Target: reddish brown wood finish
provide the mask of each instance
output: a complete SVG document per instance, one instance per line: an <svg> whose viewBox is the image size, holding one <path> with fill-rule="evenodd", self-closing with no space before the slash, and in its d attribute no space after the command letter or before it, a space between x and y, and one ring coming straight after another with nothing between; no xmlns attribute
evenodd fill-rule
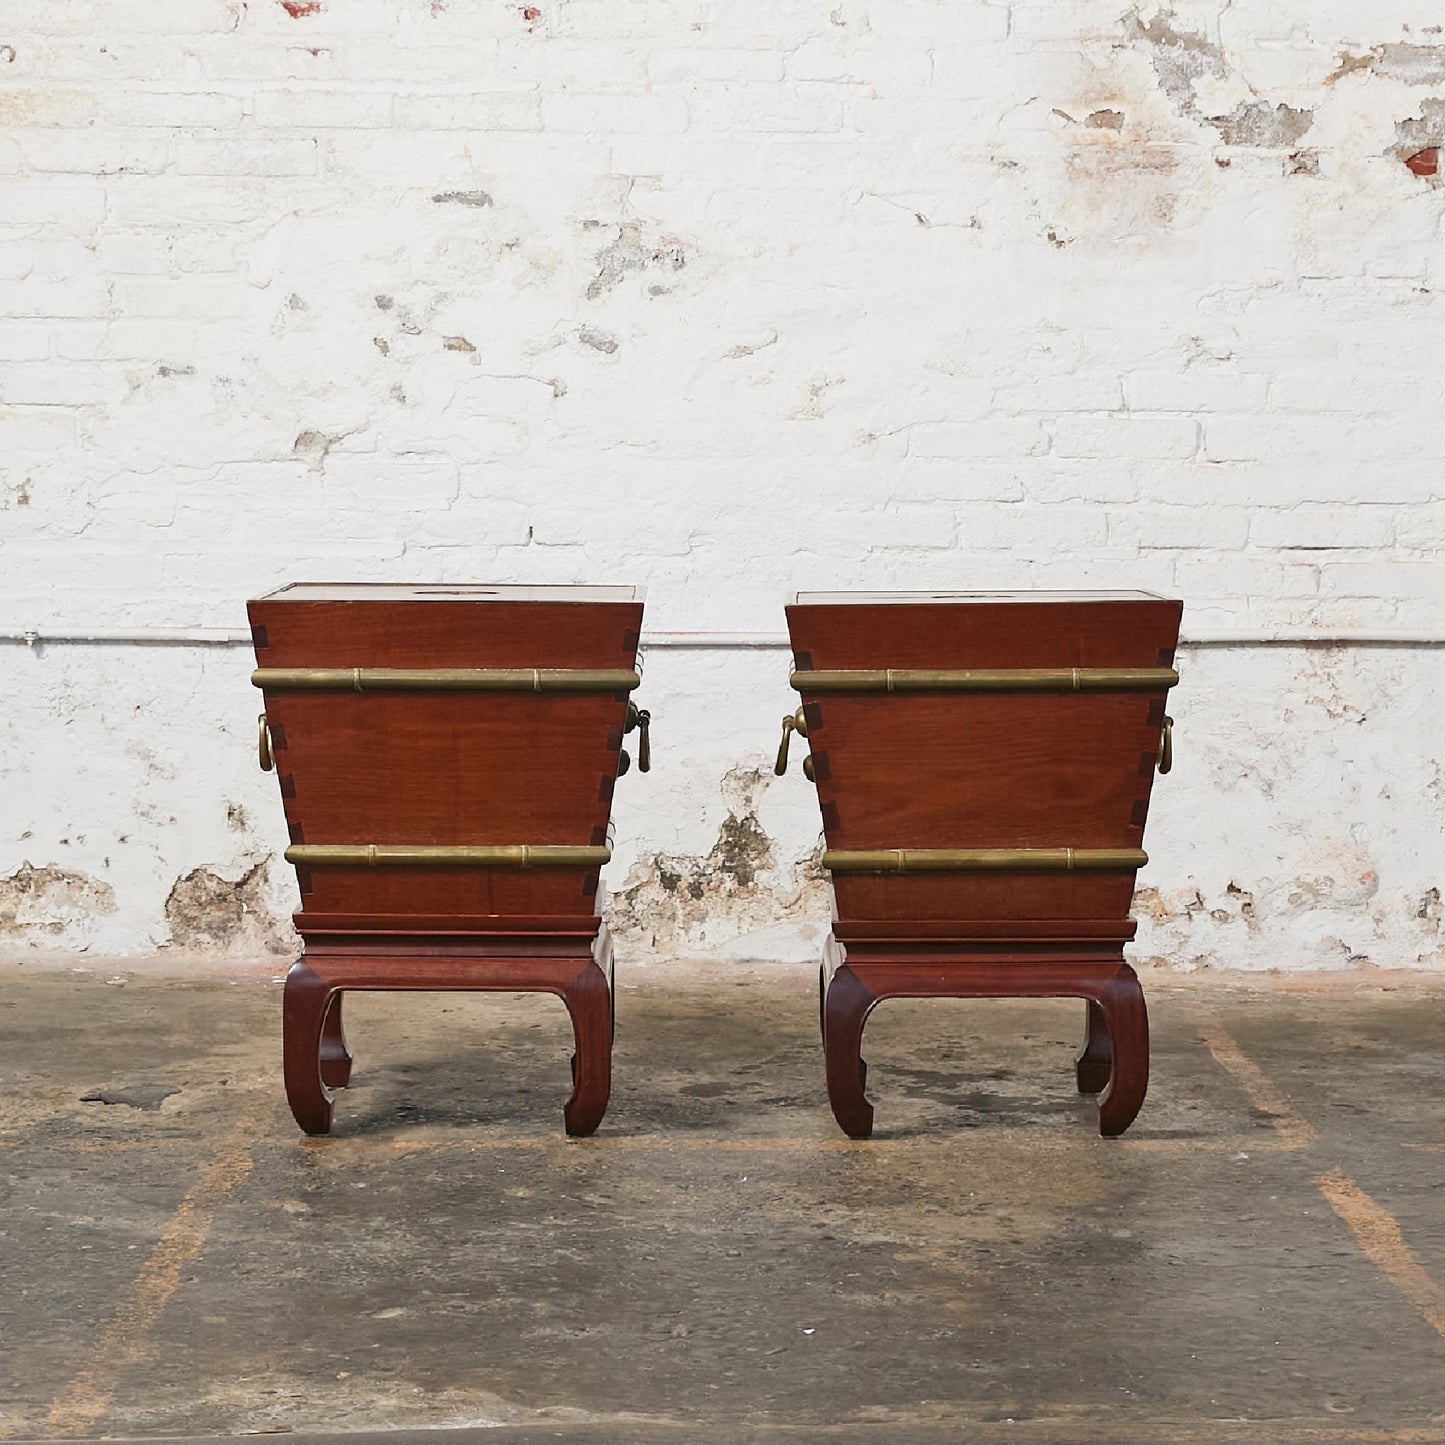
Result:
<svg viewBox="0 0 1445 1445"><path fill-rule="evenodd" d="M404 951L392 944L369 946L359 934L357 943L326 945L308 941L305 955L288 971L283 1004L283 1054L286 1092L295 1120L308 1135L330 1132L333 1111L332 1092L349 1084L351 1067L340 1024L342 992L349 989L434 991L551 992L564 1000L574 1030L573 1091L563 1108L566 1132L574 1137L593 1134L605 1114L610 1092L610 1061L614 1015L611 943L604 926L549 950L537 934L503 935L445 942L415 938Z"/></svg>
<svg viewBox="0 0 1445 1445"><path fill-rule="evenodd" d="M629 693L334 692L267 692L264 706L292 844L605 845ZM563 1110L569 1135L595 1131L608 1103L613 1019L610 942L598 916L599 869L589 868L298 866L303 905L294 917L306 950L287 978L283 1024L286 1088L294 1116L306 1133L327 1133L332 1119L331 1091L347 1086L352 1068L341 1025L342 993L349 989L546 991L561 996L572 1018L576 1043L573 1095ZM248 604L259 668L634 670L643 608L632 589L419 588L349 585L293 587Z"/></svg>
<svg viewBox="0 0 1445 1445"><path fill-rule="evenodd" d="M1146 692L801 693L827 847L834 850L1024 848L1138 849L1142 842L1168 692L1162 687ZM867 1137L873 1126L859 1046L866 1017L880 999L901 996L994 997L1076 996L1087 1000L1086 1039L1076 1065L1080 1092L1100 1094L1100 1132L1112 1136L1126 1129L1142 1105L1148 1074L1147 1022L1142 991L1122 952L1135 927L1128 916L1135 873L1026 873L834 874L835 921L824 966L822 1011L829 1097L839 1124L853 1137ZM796 670L807 672L859 669L1169 668L1173 662L1182 605L1145 594L1003 594L803 596L787 609Z"/></svg>
<svg viewBox="0 0 1445 1445"><path fill-rule="evenodd" d="M1144 1100L1148 1077L1148 1026L1142 987L1116 947L1093 950L1035 942L1015 948L979 950L967 939L940 939L907 951L861 943L844 946L832 937L821 975L823 1034L827 1090L836 1121L851 1138L870 1138L874 1113L864 1094L867 1071L860 1050L866 1018L881 999L903 997L995 998L1002 997L1075 997L1088 1000L1085 1043L1075 1064L1079 1092L1099 1094L1099 1129L1107 1138L1119 1135L1133 1122Z"/></svg>

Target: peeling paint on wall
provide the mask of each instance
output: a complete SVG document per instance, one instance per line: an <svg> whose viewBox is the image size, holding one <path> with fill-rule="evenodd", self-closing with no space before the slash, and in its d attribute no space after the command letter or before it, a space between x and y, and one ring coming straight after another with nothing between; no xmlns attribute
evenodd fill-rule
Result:
<svg viewBox="0 0 1445 1445"><path fill-rule="evenodd" d="M1205 114L1199 95L1199 83L1207 77L1220 81L1239 77L1232 71L1222 47L1203 34L1178 27L1173 14L1166 9L1144 23L1136 10L1126 20L1126 37L1146 50L1161 86L1181 117L1214 127L1225 145L1274 149L1294 147L1313 124L1313 111L1280 103L1273 105L1262 99L1242 100L1228 113Z"/></svg>
<svg viewBox="0 0 1445 1445"><path fill-rule="evenodd" d="M477 209L493 207L495 203L492 194L479 189L466 191L451 191L434 194L431 199L435 204L453 204Z"/></svg>
<svg viewBox="0 0 1445 1445"><path fill-rule="evenodd" d="M1236 966L1256 953L1260 935L1267 929L1276 937L1292 918L1323 928L1309 947L1309 967L1322 968L1371 963L1379 918L1372 912L1380 887L1379 875L1362 850L1343 846L1327 857L1322 856L1316 869L1284 878L1261 878L1251 890L1231 880L1220 895L1207 898L1198 887L1162 891L1149 886L1136 891L1133 912L1148 929L1151 964L1168 964L1183 971ZM1274 966L1300 965L1297 955ZM1167 941L1164 952L1154 951Z"/></svg>
<svg viewBox="0 0 1445 1445"><path fill-rule="evenodd" d="M752 932L786 923L814 923L828 914L827 878L821 867L821 848L814 856L794 863L779 863L774 844L758 822L757 795L771 775L762 768L737 767L723 779L722 791L729 808L712 849L704 856L657 853L639 861L629 873L625 887L610 900L609 922L621 938L642 938L653 948L677 952L692 949L715 949Z"/></svg>
<svg viewBox="0 0 1445 1445"><path fill-rule="evenodd" d="M617 226L614 239L596 254L596 270L586 290L587 299L597 299L618 285L628 274L656 270L664 273L681 271L687 263L687 254L682 242L676 238L647 230L638 222L626 221Z"/></svg>
<svg viewBox="0 0 1445 1445"><path fill-rule="evenodd" d="M81 873L50 866L35 867L27 862L6 878L0 878L0 938L43 942L47 937L58 939L97 915L112 914L116 911L115 891L111 885Z"/></svg>
<svg viewBox="0 0 1445 1445"><path fill-rule="evenodd" d="M177 880L165 903L165 917L170 929L169 947L179 951L244 955L288 953L281 921L270 912L267 899L268 861L263 859L247 868L233 881L208 867L195 868Z"/></svg>
<svg viewBox="0 0 1445 1445"><path fill-rule="evenodd" d="M1128 40L1146 49L1161 86L1180 115L1198 118L1199 112L1195 90L1197 81L1208 74L1222 80L1230 73L1221 50L1202 34L1176 28L1172 13L1165 10L1145 22L1138 11L1132 12L1125 19L1125 35Z"/></svg>
<svg viewBox="0 0 1445 1445"><path fill-rule="evenodd" d="M579 329L578 338L583 345L605 354L613 354L618 350L619 342L614 336L597 328L585 326Z"/></svg>
<svg viewBox="0 0 1445 1445"><path fill-rule="evenodd" d="M1399 81L1407 85L1431 85L1445 83L1445 46L1408 43L1381 44L1362 55L1342 55L1336 69L1327 76L1323 83L1332 84L1351 74L1372 74Z"/></svg>
<svg viewBox="0 0 1445 1445"><path fill-rule="evenodd" d="M1230 114L1208 117L1209 123L1217 129L1222 140L1229 145L1279 149L1293 147L1310 128L1313 120L1313 111L1297 109L1281 103L1272 107L1265 101L1239 102Z"/></svg>
<svg viewBox="0 0 1445 1445"><path fill-rule="evenodd" d="M1424 177L1434 176L1438 170L1440 149L1445 143L1445 99L1430 99L1421 102L1418 114L1396 123L1396 141L1390 153L1406 164L1414 174Z"/></svg>
<svg viewBox="0 0 1445 1445"><path fill-rule="evenodd" d="M331 449L342 438L315 430L307 429L298 434L292 448L294 455L307 461L312 471L318 473L324 470L325 461Z"/></svg>

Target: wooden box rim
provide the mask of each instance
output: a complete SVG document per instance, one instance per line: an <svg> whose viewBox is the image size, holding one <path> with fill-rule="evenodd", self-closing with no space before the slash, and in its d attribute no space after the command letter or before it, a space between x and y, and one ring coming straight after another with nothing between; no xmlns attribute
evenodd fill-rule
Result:
<svg viewBox="0 0 1445 1445"><path fill-rule="evenodd" d="M437 603L487 605L497 604L570 605L606 606L645 603L645 589L639 587L582 584L536 585L531 584L350 582L292 582L250 601L257 602L382 604L387 605Z"/></svg>

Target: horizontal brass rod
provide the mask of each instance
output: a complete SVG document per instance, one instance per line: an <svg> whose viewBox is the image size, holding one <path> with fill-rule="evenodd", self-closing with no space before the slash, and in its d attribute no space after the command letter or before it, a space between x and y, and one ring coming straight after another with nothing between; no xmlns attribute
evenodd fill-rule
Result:
<svg viewBox="0 0 1445 1445"><path fill-rule="evenodd" d="M1114 692L1151 691L1173 687L1180 679L1173 668L1035 668L963 670L933 669L848 669L791 672L790 683L796 691L813 693L903 693L936 692L999 693L1036 692Z"/></svg>
<svg viewBox="0 0 1445 1445"><path fill-rule="evenodd" d="M403 669L358 667L337 669L256 669L251 675L252 684L269 692L324 691L384 692L473 692L608 693L634 689L640 685L640 674L632 670L532 669L475 669L455 668Z"/></svg>
<svg viewBox="0 0 1445 1445"><path fill-rule="evenodd" d="M508 845L362 845L304 844L287 847L284 856L288 863L311 867L339 866L460 868L505 867L522 869L598 867L611 859L609 846Z"/></svg>
<svg viewBox="0 0 1445 1445"><path fill-rule="evenodd" d="M1078 849L1066 848L899 849L858 851L826 850L822 860L824 868L836 873L921 873L1123 871L1137 870L1148 862L1146 852L1136 849Z"/></svg>

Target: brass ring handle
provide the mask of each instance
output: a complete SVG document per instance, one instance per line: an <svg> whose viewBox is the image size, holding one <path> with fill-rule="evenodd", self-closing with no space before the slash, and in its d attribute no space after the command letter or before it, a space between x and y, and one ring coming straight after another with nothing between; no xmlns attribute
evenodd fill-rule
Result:
<svg viewBox="0 0 1445 1445"><path fill-rule="evenodd" d="M800 706L795 713L782 719L782 737L774 768L776 776L785 774L787 767L791 734L795 732L801 737L807 738L808 728L803 708Z"/></svg>
<svg viewBox="0 0 1445 1445"><path fill-rule="evenodd" d="M792 733L795 729L795 718L790 714L782 719L782 736L774 767L775 775L784 775L787 769L790 739Z"/></svg>
<svg viewBox="0 0 1445 1445"><path fill-rule="evenodd" d="M1166 715L1158 749L1157 760L1158 771L1161 775L1168 774L1172 769L1173 758L1172 745L1172 718Z"/></svg>
<svg viewBox="0 0 1445 1445"><path fill-rule="evenodd" d="M651 762L650 739L650 729L651 715L648 709L637 709L637 723L639 731L638 748L638 767L640 772L645 773L650 772Z"/></svg>
<svg viewBox="0 0 1445 1445"><path fill-rule="evenodd" d="M259 715L258 722L258 759L261 770L269 772L274 770L274 758L266 714L264 712Z"/></svg>
<svg viewBox="0 0 1445 1445"><path fill-rule="evenodd" d="M648 710L638 708L635 703L629 700L623 730L624 734L637 730L639 734L638 745L638 768L640 772L650 772L651 765L650 732L651 715ZM626 771L626 766L619 768L619 776Z"/></svg>

